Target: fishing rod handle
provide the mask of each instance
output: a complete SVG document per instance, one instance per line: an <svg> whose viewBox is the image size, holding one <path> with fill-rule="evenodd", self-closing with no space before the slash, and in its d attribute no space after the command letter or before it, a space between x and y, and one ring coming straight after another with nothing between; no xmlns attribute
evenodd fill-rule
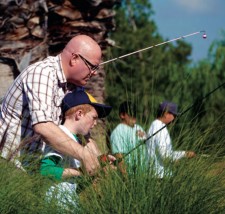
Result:
<svg viewBox="0 0 225 214"><path fill-rule="evenodd" d="M101 167L105 167L105 166L110 164L110 160L107 154L103 154L99 156L98 155L98 160L100 164ZM116 167L122 160L122 158L116 158L115 162L114 160L113 163Z"/></svg>

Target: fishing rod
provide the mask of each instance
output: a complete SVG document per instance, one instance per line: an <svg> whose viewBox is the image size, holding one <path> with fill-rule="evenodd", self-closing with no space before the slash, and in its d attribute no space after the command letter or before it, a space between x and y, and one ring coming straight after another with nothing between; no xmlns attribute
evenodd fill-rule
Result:
<svg viewBox="0 0 225 214"><path fill-rule="evenodd" d="M176 120L180 118L180 117L186 113L196 105L196 104L201 103L212 94L219 89L224 86L225 86L225 82L215 88L211 91L209 92L204 96L200 98L197 98L195 102L186 109L179 114L178 115L176 118ZM170 123L173 123L171 122L165 125L150 136L148 137L143 141L138 144L137 145L137 146L132 149L127 153L123 155L123 159L124 158L130 154L140 146L144 144L150 139L157 134L162 130L167 127ZM118 162L121 162L121 160L118 160Z"/></svg>
<svg viewBox="0 0 225 214"><path fill-rule="evenodd" d="M154 45L141 49L138 50L121 56L105 61L99 64L102 65L118 60L119 59L120 59L133 55L137 53L142 52L146 50L151 49L155 47L159 46L175 41L186 38L187 37L193 36L197 34L203 33L202 38L205 39L207 38L206 32L204 30L200 30L202 31L199 31L185 35L169 40L165 41L161 43L159 43L155 45Z"/></svg>
<svg viewBox="0 0 225 214"><path fill-rule="evenodd" d="M212 94L219 89L224 86L225 88L225 82L215 88L211 91L209 92L204 96L200 98L197 98L195 102L186 109L177 115L176 120L186 113L191 109L197 104L201 103ZM148 137L143 141L138 144L132 149L127 153L123 154L123 157L118 159L114 161L114 164L117 165L127 156L130 154L139 147L144 144L150 139L157 134L162 130L168 126L168 125L172 123L171 121L170 123L169 123L165 125L150 136ZM107 165L108 162L109 164L109 158L108 160L107 154L103 154L98 157L98 161L99 160L101 166L103 167Z"/></svg>
<svg viewBox="0 0 225 214"><path fill-rule="evenodd" d="M204 30L200 30L202 31L199 31L185 35L160 43L141 49L112 59L101 63L99 64L102 65L121 59L130 56L143 51L159 46L175 41L186 38L187 37L193 36L197 34L203 33L202 38L205 39L207 38L206 32ZM131 153L148 140L154 136L158 133L163 129L169 125L171 123L169 123L154 133L142 142L132 149L127 153L123 155L123 159ZM102 155L98 157L101 165L104 166L108 160L107 155L105 154ZM213 93L225 84L224 82L223 84L219 86L210 92L201 99L201 102L211 94ZM196 102L191 105L191 106L181 113L180 113L179 117L180 117L187 112L192 108L195 106ZM115 162L117 162L117 163L122 161L122 158L121 158Z"/></svg>

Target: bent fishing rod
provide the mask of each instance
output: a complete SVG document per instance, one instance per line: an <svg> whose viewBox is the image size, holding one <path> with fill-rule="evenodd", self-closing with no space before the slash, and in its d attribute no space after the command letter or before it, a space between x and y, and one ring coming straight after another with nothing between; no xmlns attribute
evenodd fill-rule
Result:
<svg viewBox="0 0 225 214"><path fill-rule="evenodd" d="M175 120L177 120L183 115L189 111L191 109L197 104L201 103L212 94L216 92L219 89L224 86L225 88L225 82L223 83L209 92L204 96L200 98L197 98L195 102L186 109L179 114L178 115ZM132 149L127 153L123 155L123 159L124 158L130 154L140 146L144 144L150 139L157 134L162 130L167 127L167 126L171 123L167 124L158 130L150 136L145 139L144 141L140 142L137 146ZM118 162L121 162L121 160L118 160Z"/></svg>
<svg viewBox="0 0 225 214"><path fill-rule="evenodd" d="M153 45L142 49L140 49L136 51L120 56L103 62L98 65L103 65L117 60L120 59L136 54L140 52L142 52L159 46L169 43L179 40L183 39L187 37L193 36L198 34L203 33L202 38L205 39L207 38L206 32L204 30L200 30L202 31L199 31L185 35L169 40Z"/></svg>

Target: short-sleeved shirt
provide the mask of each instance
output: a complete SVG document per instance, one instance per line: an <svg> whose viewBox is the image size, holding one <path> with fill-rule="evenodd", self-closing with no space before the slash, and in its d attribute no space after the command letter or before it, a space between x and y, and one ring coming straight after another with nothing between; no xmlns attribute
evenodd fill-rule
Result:
<svg viewBox="0 0 225 214"><path fill-rule="evenodd" d="M65 76L62 69L60 55L53 57L48 57L27 67L16 79L5 96L1 107L0 122L0 149L2 158L12 159L19 154L20 147L25 140L29 142L30 137L34 136L33 125L38 123L52 121L58 126L60 122L61 108L60 109L61 102L66 92L65 88L67 83ZM31 138L33 148L39 145L39 141L35 143Z"/></svg>
<svg viewBox="0 0 225 214"><path fill-rule="evenodd" d="M81 163L80 161L69 156L64 155L59 152L58 152L51 147L51 146L46 144L45 148L44 146L43 156L44 156L41 161L41 167L40 165L41 174L46 176L50 176L58 180L60 180L62 179L62 175L65 168L73 168L78 169L81 167ZM59 128L72 139L74 140L74 143L79 143L79 141L76 136L71 133L65 126L61 125L60 124Z"/></svg>
<svg viewBox="0 0 225 214"><path fill-rule="evenodd" d="M172 147L171 139L167 128L165 124L161 121L157 119L152 122L152 123L148 131L148 138L149 138L146 143L147 147L148 157L148 161L150 164L151 169L155 171L154 172L158 177L163 178L165 174L170 176L172 172L168 169L167 171L164 165L164 160L167 158L173 161L177 160L185 156L185 151L174 151ZM160 131L152 137L151 137L154 133L158 132L156 131Z"/></svg>
<svg viewBox="0 0 225 214"><path fill-rule="evenodd" d="M120 153L125 155L128 153L138 145L142 142L140 141L145 139L141 139L137 134L138 129L139 130L144 132L144 131L141 126L135 124L135 126L131 127L125 124L120 123L117 126L112 132L110 138L111 147L112 151L113 154ZM128 155L125 157L125 161L128 166L129 169L133 169L137 168L141 166L145 166L147 162L146 158L146 148L145 144L140 146Z"/></svg>

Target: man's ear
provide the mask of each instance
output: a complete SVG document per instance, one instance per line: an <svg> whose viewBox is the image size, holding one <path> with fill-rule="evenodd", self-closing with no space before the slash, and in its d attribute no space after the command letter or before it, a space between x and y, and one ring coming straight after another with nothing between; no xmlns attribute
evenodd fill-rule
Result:
<svg viewBox="0 0 225 214"><path fill-rule="evenodd" d="M75 65L78 59L79 55L74 53L72 53L72 58L71 56L70 64L71 66Z"/></svg>

